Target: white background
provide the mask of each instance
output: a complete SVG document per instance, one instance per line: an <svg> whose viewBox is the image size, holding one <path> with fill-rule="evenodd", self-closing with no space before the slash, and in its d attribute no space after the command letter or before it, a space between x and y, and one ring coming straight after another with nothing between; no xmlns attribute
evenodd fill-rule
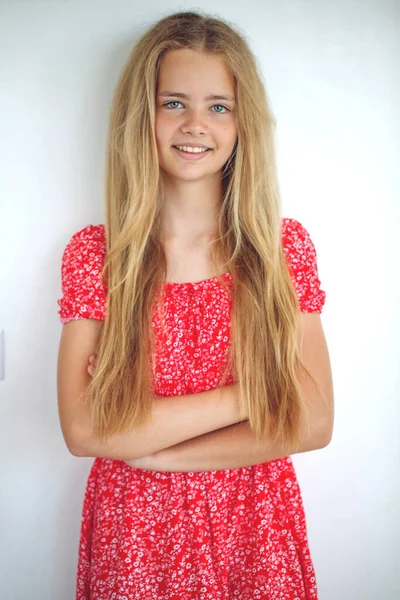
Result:
<svg viewBox="0 0 400 600"><path fill-rule="evenodd" d="M103 223L103 180L106 127L114 85L137 35L159 18L173 11L197 7L225 18L242 29L257 57L277 120L278 165L284 216L296 218L308 229L317 249L320 279L328 296L322 317L330 351L335 385L335 428L332 443L324 450L293 456L307 514L309 539L321 600L397 600L400 596L399 555L400 388L399 379L399 274L400 3L395 0L321 0L261 1L174 4L166 1L1 1L0 5L1 118L0 327L5 333L5 380L0 382L0 562L1 600L71 600L74 596L81 505L91 460L69 455L59 429L56 393L56 362L61 325L58 319L56 299L60 297L61 253L73 233L88 224Z"/></svg>

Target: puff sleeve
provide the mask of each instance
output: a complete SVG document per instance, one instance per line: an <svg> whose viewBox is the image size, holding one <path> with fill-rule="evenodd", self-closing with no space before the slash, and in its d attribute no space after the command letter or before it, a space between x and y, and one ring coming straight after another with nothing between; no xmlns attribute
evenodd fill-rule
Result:
<svg viewBox="0 0 400 600"><path fill-rule="evenodd" d="M72 235L64 250L61 263L61 279L62 297L57 300L59 317L62 324L77 319L89 319L104 320L106 312L107 285L101 278L106 248L105 225L89 225Z"/></svg>
<svg viewBox="0 0 400 600"><path fill-rule="evenodd" d="M301 312L309 313L314 312L321 313L326 299L326 293L321 288L321 283L318 275L317 258L316 250L310 235L300 222L294 219L283 219L282 230L282 242L292 280L295 286L299 302Z"/></svg>

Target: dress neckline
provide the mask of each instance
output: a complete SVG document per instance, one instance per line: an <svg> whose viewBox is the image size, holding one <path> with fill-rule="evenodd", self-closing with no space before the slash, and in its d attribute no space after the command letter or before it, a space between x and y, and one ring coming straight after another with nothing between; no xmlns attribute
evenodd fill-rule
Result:
<svg viewBox="0 0 400 600"><path fill-rule="evenodd" d="M214 277L201 280L192 282L165 282L165 288L172 288L202 286L219 282L219 278L221 277L226 280L232 280L232 274L228 271L219 276Z"/></svg>

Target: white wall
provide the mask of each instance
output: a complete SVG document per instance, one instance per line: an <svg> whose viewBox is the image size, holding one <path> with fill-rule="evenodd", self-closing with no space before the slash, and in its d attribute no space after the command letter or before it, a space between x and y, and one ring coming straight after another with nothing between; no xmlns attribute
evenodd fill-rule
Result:
<svg viewBox="0 0 400 600"><path fill-rule="evenodd" d="M73 458L65 448L59 429L56 396L56 361L61 325L58 320L56 299L60 296L60 265L62 249L74 230L103 221L103 170L106 127L113 86L138 32L169 11L199 6L241 25L260 61L277 120L278 165L285 216L298 218L310 232L318 252L320 277L328 297L322 319L330 350L335 383L336 417L333 441L325 450L294 456L306 510L309 535L321 600L394 600L400 597L399 558L399 391L399 192L400 124L399 111L400 3L395 0L335 0L247 1L242 7L225 0L217 3L104 1L13 1L0 2L1 118L1 212L0 225L1 287L0 328L5 330L6 379L0 382L0 467L0 597L4 600L70 600L74 595L81 504L91 459Z"/></svg>

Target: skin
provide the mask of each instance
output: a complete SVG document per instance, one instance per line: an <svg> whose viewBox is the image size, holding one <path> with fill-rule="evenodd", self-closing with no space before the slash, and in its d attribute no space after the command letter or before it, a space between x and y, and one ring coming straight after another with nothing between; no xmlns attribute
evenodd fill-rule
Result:
<svg viewBox="0 0 400 600"><path fill-rule="evenodd" d="M131 467L166 472L200 472L239 468L263 463L300 452L305 452L325 447L331 442L334 419L334 397L332 377L328 350L319 313L300 313L298 332L304 361L319 382L321 391L317 390L303 374L299 377L308 408L307 415L300 420L300 445L295 447L275 441L268 436L260 440L256 439L247 419L191 438L185 441L159 449L133 459L124 460ZM234 404L237 392L234 386L228 386L221 389ZM89 359L88 372L92 377L96 367L96 358L93 354ZM188 396L186 401L195 398L195 396Z"/></svg>
<svg viewBox="0 0 400 600"><path fill-rule="evenodd" d="M157 87L155 131L161 171L165 184L165 195L162 212L161 238L167 258L167 281L175 282L197 281L218 275L209 261L208 244L215 232L222 193L221 186L221 170L233 151L237 136L234 79L221 58L186 49L168 52L162 59ZM283 448L269 440L257 443L248 423L244 421L157 451L149 455L126 461L131 467L161 471L202 471L235 468L257 464L295 453L294 449ZM309 401L312 417L304 428L301 452L325 447L331 440L333 424L333 390L329 357L319 313L299 315L299 330L303 334L305 362L322 383L323 394L327 401L325 408L319 395L304 382L305 395ZM208 156L198 161L187 161L178 156L173 145L200 144L212 148ZM96 366L96 355L91 354L87 368L89 375L93 376ZM231 96L232 100L205 100L208 94ZM160 95L166 91L182 93L189 97L184 99L175 95L167 97ZM232 396L232 405L236 404L232 385L223 391Z"/></svg>
<svg viewBox="0 0 400 600"><path fill-rule="evenodd" d="M165 185L165 195L161 217L161 239L166 253L168 267L167 280L174 282L196 281L217 275L209 261L208 245L216 229L220 203L222 198L221 177L222 168L232 154L237 138L234 79L222 58L186 49L168 52L162 59L157 87L155 131L161 172ZM174 149L176 145L200 144L213 149L205 157L198 161L185 160L178 155ZM205 100L210 95L229 96L232 100ZM164 96L163 91L185 94L188 98L172 95Z"/></svg>

